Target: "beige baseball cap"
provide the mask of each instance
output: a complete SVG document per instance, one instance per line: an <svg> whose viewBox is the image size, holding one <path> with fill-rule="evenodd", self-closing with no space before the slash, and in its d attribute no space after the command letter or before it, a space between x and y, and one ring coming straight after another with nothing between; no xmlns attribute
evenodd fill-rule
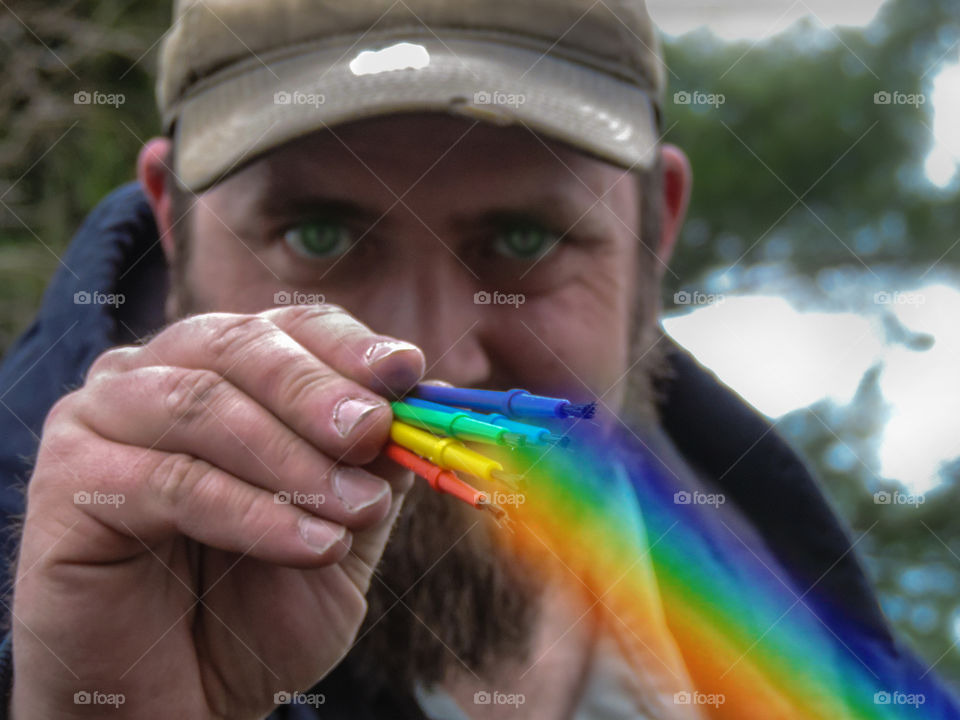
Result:
<svg viewBox="0 0 960 720"><path fill-rule="evenodd" d="M664 75L657 37L643 0L233 0L176 0L173 24L164 40L159 61L157 97L165 132L173 134L177 148L174 171L185 188L199 193L262 154L297 137L349 121L402 112L441 111L501 124L518 124L627 168L650 168L655 158Z"/></svg>

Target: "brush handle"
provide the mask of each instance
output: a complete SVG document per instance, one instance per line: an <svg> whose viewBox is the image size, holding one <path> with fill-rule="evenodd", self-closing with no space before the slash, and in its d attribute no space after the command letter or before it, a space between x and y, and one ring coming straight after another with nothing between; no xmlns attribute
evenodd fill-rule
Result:
<svg viewBox="0 0 960 720"><path fill-rule="evenodd" d="M415 395L420 398L434 402L455 405L483 412L501 413L509 418L566 418L570 416L569 409L574 405L567 400L534 395L522 389L503 391L482 390L421 384L416 387Z"/></svg>

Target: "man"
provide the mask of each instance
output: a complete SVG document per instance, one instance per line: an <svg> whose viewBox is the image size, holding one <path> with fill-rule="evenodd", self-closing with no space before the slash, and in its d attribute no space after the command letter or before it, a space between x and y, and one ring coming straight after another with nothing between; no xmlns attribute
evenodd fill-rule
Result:
<svg viewBox="0 0 960 720"><path fill-rule="evenodd" d="M570 590L562 560L524 565L502 549L501 528L414 482L381 455L391 417L388 402L430 377L458 385L505 389L515 387L602 403L603 427L623 436L620 465L631 478L610 486L607 499L635 531L638 570L652 579L651 549L667 531L630 489L656 474L638 470L643 461L670 467L664 495L678 488L721 489L732 501L699 544L706 574L726 560L708 557L721 523L744 540L749 555L795 585L818 613L818 622L870 668L881 687L923 687L929 717L956 717L952 702L910 657L900 653L869 592L849 544L804 468L759 419L656 331L658 287L684 215L692 176L681 150L658 142L663 73L650 21L641 2L181 2L160 59L159 102L168 136L147 142L137 163L138 184L118 190L90 216L64 261L36 323L8 356L0 383L4 395L4 508L11 521L24 512L18 482L29 479L13 592L11 631L2 649L10 718L763 717L742 705L695 707L677 700L712 682L687 630L647 582L632 608L639 609L650 656L635 673L616 631L594 619L591 602L578 587ZM483 702L491 688L515 700L512 705Z"/></svg>

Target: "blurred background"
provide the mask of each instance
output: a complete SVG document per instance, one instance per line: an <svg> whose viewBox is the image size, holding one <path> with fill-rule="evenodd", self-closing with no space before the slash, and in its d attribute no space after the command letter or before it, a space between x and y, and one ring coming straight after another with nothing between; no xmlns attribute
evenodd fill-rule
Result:
<svg viewBox="0 0 960 720"><path fill-rule="evenodd" d="M889 618L929 664L960 690L960 162L960 0L712 0L647 0L651 13L665 33L668 83L664 139L687 150L696 173L691 211L663 294L668 332L774 423L811 465L838 511L849 522ZM133 178L134 159L144 140L157 133L152 76L157 45L170 20L170 3L123 0L69 0L53 6L31 0L0 9L0 347L1 356L31 319L62 251L85 214L112 188ZM113 102L85 103L85 92L112 94Z"/></svg>

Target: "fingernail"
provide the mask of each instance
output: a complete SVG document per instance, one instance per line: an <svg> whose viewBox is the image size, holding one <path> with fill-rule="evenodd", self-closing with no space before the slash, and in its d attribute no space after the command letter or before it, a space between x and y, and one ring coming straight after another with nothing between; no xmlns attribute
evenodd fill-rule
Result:
<svg viewBox="0 0 960 720"><path fill-rule="evenodd" d="M369 367L394 354L404 351L419 350L416 346L407 342L394 340L378 342L368 348L364 355L364 360Z"/></svg>
<svg viewBox="0 0 960 720"><path fill-rule="evenodd" d="M384 403L354 398L343 398L336 405L333 411L333 419L337 430L341 437L347 437L356 426L369 414L378 409L387 407Z"/></svg>
<svg viewBox="0 0 960 720"><path fill-rule="evenodd" d="M303 516L298 523L299 533L306 545L319 554L327 551L337 543L345 539L347 531L344 527L309 516Z"/></svg>
<svg viewBox="0 0 960 720"><path fill-rule="evenodd" d="M333 482L333 488L337 496L348 510L357 511L376 503L390 491L389 485L383 480L367 472L356 468L339 467L334 471Z"/></svg>

